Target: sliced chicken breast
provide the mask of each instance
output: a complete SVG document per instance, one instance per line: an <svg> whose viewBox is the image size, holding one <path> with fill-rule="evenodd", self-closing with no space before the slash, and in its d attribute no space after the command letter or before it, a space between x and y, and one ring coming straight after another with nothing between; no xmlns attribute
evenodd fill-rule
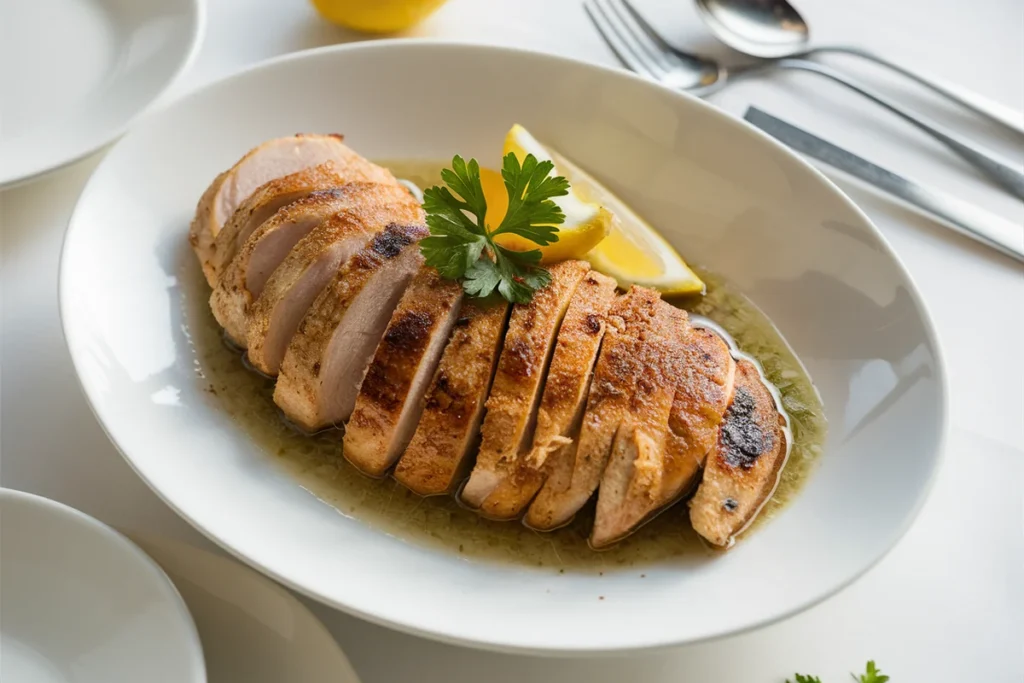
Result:
<svg viewBox="0 0 1024 683"><path fill-rule="evenodd" d="M486 405L487 412L481 431L481 445L473 471L461 494L462 501L487 516L505 518L506 511L499 505L487 506L487 498L503 479L514 474L527 454L533 435L537 408L553 349L556 335L574 292L589 271L589 264L582 261L564 261L550 267L551 284L535 293L529 304L517 304L513 310L495 376Z"/></svg>
<svg viewBox="0 0 1024 683"><path fill-rule="evenodd" d="M283 207L255 230L220 274L218 282L211 295L210 303L215 317L232 341L243 348L247 347L246 314L252 302L259 297L269 277L284 260L293 247L314 228L336 212L363 206L372 206L413 200L410 194L402 185L358 182L331 189L316 191Z"/></svg>
<svg viewBox="0 0 1024 683"><path fill-rule="evenodd" d="M526 456L519 459L518 466L507 476L503 477L482 505L489 515L502 518L514 518L519 516L539 490L547 475L546 462L550 459L557 461L567 454L578 433L594 367L606 326L606 316L615 296L616 280L591 270L577 287L559 329L539 408L532 446Z"/></svg>
<svg viewBox="0 0 1024 683"><path fill-rule="evenodd" d="M403 292L422 264L418 241L429 234L426 226L392 224L371 238L368 244L349 259L317 297L303 318L286 351L274 393L274 400L290 420L306 430L315 430L345 421L351 415L359 388L377 346Z"/></svg>
<svg viewBox="0 0 1024 683"><path fill-rule="evenodd" d="M423 220L422 209L412 201L398 204L369 205L337 213L316 227L293 248L267 281L260 295L250 306L246 316L247 357L251 365L268 376L277 376L286 350L300 323L315 299L335 276L339 268L389 223L416 224Z"/></svg>
<svg viewBox="0 0 1024 683"><path fill-rule="evenodd" d="M463 295L461 283L443 279L434 268L423 266L412 281L393 314L360 388L351 417L346 425L343 454L346 459L361 471L372 476L381 476L391 467L405 449L413 435L423 409L423 395L433 375L459 311Z"/></svg>
<svg viewBox="0 0 1024 683"><path fill-rule="evenodd" d="M486 299L468 299L464 302L452 333L424 399L424 409L410 444L399 460L394 472L395 479L419 495L437 495L449 492L463 476L479 441L479 429L501 348L510 306L497 296Z"/></svg>
<svg viewBox="0 0 1024 683"><path fill-rule="evenodd" d="M570 472L554 470L531 505L525 521L529 526L542 530L555 529L569 522L596 490L611 452L613 441L621 424L650 401L649 395L665 391L663 382L652 383L652 373L644 368L659 368L661 350L659 344L678 322L673 307L665 305L656 291L634 285L627 294L616 301L609 313L608 325L595 369Z"/></svg>
<svg viewBox="0 0 1024 683"><path fill-rule="evenodd" d="M671 408L658 425L657 438L643 439L621 426L616 440L625 439L622 448L613 448L613 454L602 476L591 543L595 548L605 547L629 535L647 520L691 490L707 454L714 446L722 420L732 392L735 365L727 344L715 333L702 328L691 327L682 311L675 309L671 314L675 317L661 375L673 382ZM648 419L648 411L638 410L644 419Z"/></svg>
<svg viewBox="0 0 1024 683"><path fill-rule="evenodd" d="M261 186L246 199L224 225L214 240L210 266L216 281L250 235L279 209L314 192L339 187L349 182L371 182L398 185L396 181L387 170L367 162L367 166L353 169L338 170L333 160L272 180Z"/></svg>
<svg viewBox="0 0 1024 683"><path fill-rule="evenodd" d="M691 522L695 530L710 543L720 546L730 546L733 539L751 523L777 486L788 452L784 417L780 414L773 397L763 382L757 368L749 361L741 360L737 365L733 399L726 413L713 454L708 458L701 483L689 504Z"/></svg>
<svg viewBox="0 0 1024 683"><path fill-rule="evenodd" d="M257 188L274 179L333 160L339 173L348 168L357 168L370 163L342 143L342 135L300 135L269 140L251 150L229 169L217 176L201 197L190 228L189 239L211 285L214 281L212 269L207 265L212 261L214 240L222 227L238 208Z"/></svg>

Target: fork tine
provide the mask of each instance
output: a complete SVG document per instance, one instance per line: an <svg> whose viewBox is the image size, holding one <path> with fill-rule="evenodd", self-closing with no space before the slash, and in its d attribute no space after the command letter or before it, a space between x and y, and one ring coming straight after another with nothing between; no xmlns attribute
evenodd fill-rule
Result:
<svg viewBox="0 0 1024 683"><path fill-rule="evenodd" d="M615 14L622 31L629 34L634 50L642 52L649 61L657 65L663 74L673 69L679 63L673 61L675 57L670 46L655 32L653 28L627 0L605 0L610 12Z"/></svg>
<svg viewBox="0 0 1024 683"><path fill-rule="evenodd" d="M656 80L660 77L661 73L650 60L632 46L634 42L628 39L628 35L620 31L621 23L611 16L605 8L596 0L585 0L584 7L591 20L609 46L627 68L643 76Z"/></svg>

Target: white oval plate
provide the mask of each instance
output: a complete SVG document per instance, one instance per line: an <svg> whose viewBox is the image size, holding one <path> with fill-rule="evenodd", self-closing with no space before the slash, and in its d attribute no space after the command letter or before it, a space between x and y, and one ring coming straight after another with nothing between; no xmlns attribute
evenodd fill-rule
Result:
<svg viewBox="0 0 1024 683"><path fill-rule="evenodd" d="M288 591L236 561L171 539L134 535L132 540L160 565L174 583L191 612L202 641L209 683L232 682L259 683L359 683L359 679L337 643L319 620Z"/></svg>
<svg viewBox="0 0 1024 683"><path fill-rule="evenodd" d="M115 139L125 128L169 87L198 51L204 22L204 0L24 0L5 3L3 20L0 24L0 121L0 187L25 181L80 159Z"/></svg>
<svg viewBox="0 0 1024 683"><path fill-rule="evenodd" d="M70 507L35 495L0 488L0 591L3 601L3 617L0 622L0 680L27 683L108 683L116 681L145 681L149 683L205 683L206 678L201 645L192 618L173 584L155 562L115 530Z"/></svg>
<svg viewBox="0 0 1024 683"><path fill-rule="evenodd" d="M877 562L908 528L936 471L946 419L944 378L934 332L915 288L894 254L866 217L825 177L762 133L696 99L666 90L619 71L537 53L462 44L385 41L306 52L273 61L198 91L140 124L111 151L85 189L70 222L61 265L60 299L65 334L79 377L101 423L142 479L192 524L244 560L304 594L368 619L429 637L498 649L570 653L637 649L696 641L762 625L804 609L840 589ZM298 131L344 132L354 148L369 157L444 159L456 152L496 162L503 134L517 121L595 174L663 231L685 256L730 278L777 323L820 388L831 425L827 453L803 492L777 519L714 561L671 563L595 576L474 562L382 534L318 501L277 468L230 418L204 400L181 311L181 270L193 257L185 237L198 198L212 178L261 140Z"/></svg>

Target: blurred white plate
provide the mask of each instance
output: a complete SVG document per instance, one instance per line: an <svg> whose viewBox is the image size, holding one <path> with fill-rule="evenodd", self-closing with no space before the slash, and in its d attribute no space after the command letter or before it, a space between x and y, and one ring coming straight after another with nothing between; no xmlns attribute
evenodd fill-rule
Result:
<svg viewBox="0 0 1024 683"><path fill-rule="evenodd" d="M189 63L200 45L204 19L203 0L17 0L3 3L0 25L0 187L20 182L80 159L115 139L144 109L161 95Z"/></svg>
<svg viewBox="0 0 1024 683"><path fill-rule="evenodd" d="M203 645L209 683L359 683L358 678L337 643L317 618L288 591L234 560L176 541L161 538L133 536L133 540L158 562L173 581L192 614Z"/></svg>
<svg viewBox="0 0 1024 683"><path fill-rule="evenodd" d="M692 642L763 625L808 607L841 589L880 559L903 534L920 508L937 467L946 425L946 385L934 330L914 285L885 240L864 214L819 172L762 132L696 99L624 73L558 57L501 48L416 40L362 43L288 55L195 91L139 124L110 151L84 190L69 224L61 265L60 300L65 335L79 378L101 423L139 475L182 516L229 551L293 589L367 619L438 639L508 650L572 653L636 649ZM213 178L261 140L302 131L342 132L357 151L371 158L445 159L456 153L494 163L506 131L518 121L594 174L653 224L689 259L727 277L776 323L820 389L830 426L826 453L804 489L778 517L719 558L686 557L599 574L473 560L384 532L321 501L298 484L211 395L197 370L185 298L201 307L210 291L192 286L195 263L186 235L198 198Z"/></svg>
<svg viewBox="0 0 1024 683"><path fill-rule="evenodd" d="M77 510L36 495L0 488L0 594L3 598L0 630L0 681L15 683L104 683L144 681L148 683L205 683L202 649L196 628L179 593L157 564L118 532Z"/></svg>

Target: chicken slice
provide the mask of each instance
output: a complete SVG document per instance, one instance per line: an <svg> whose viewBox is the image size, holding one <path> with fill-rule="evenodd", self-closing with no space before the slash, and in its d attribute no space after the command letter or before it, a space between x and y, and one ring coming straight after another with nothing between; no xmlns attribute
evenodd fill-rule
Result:
<svg viewBox="0 0 1024 683"><path fill-rule="evenodd" d="M315 228L294 247L267 281L261 294L250 306L246 318L247 357L252 366L268 376L277 376L287 347L304 316L316 298L337 273L340 266L366 245L370 238L390 223L413 224L423 220L422 210L414 201L398 204L369 205L335 214Z"/></svg>
<svg viewBox="0 0 1024 683"><path fill-rule="evenodd" d="M481 431L481 446L471 475L461 494L462 501L485 515L498 517L503 511L484 507L487 498L503 479L516 471L532 440L537 408L552 354L556 335L574 292L589 270L589 264L582 261L564 261L550 267L551 281L549 285L537 291L529 303L514 305L497 369L486 404L486 414Z"/></svg>
<svg viewBox="0 0 1024 683"><path fill-rule="evenodd" d="M701 483L689 504L691 522L695 530L708 541L719 546L730 546L733 539L749 525L775 490L788 454L788 446L784 419L755 365L742 359L737 365L734 396L725 416L713 454L708 458Z"/></svg>
<svg viewBox="0 0 1024 683"><path fill-rule="evenodd" d="M429 234L424 225L399 225L393 223L373 237L341 267L306 312L287 348L274 393L274 400L290 420L306 430L315 430L347 420L352 412L360 385L393 311L406 287L422 264L418 241Z"/></svg>
<svg viewBox="0 0 1024 683"><path fill-rule="evenodd" d="M460 308L463 290L460 283L442 278L434 268L425 266L418 272L396 308L360 387L353 412L346 426L343 454L348 461L361 471L372 476L382 476L403 452L413 435L423 408L422 398L436 367Z"/></svg>
<svg viewBox="0 0 1024 683"><path fill-rule="evenodd" d="M370 163L343 144L341 135L300 135L269 140L251 150L230 168L217 176L201 197L190 227L189 239L211 285L215 282L212 269L208 266L213 256L213 243L222 227L238 208L257 188L274 179L333 160L339 173L369 167Z"/></svg>
<svg viewBox="0 0 1024 683"><path fill-rule="evenodd" d="M518 517L540 488L546 477L545 462L550 458L557 460L569 452L572 441L577 435L585 406L593 370L605 330L607 313L615 296L616 280L591 270L576 288L560 327L537 414L536 428L531 449L508 476L503 477L481 506L491 516L506 519Z"/></svg>
<svg viewBox="0 0 1024 683"><path fill-rule="evenodd" d="M365 168L339 171L332 160L270 181L261 186L246 199L224 225L215 238L210 263L216 282L232 259L251 234L281 208L314 192L339 187L349 182L370 182L399 185L388 170L372 164Z"/></svg>
<svg viewBox="0 0 1024 683"><path fill-rule="evenodd" d="M609 312L607 329L596 365L579 434L571 459L572 468L554 468L530 507L524 522L529 526L542 530L550 530L567 524L596 490L609 457L616 434L622 422L653 401L649 395L665 391L662 380L656 381L649 368L661 370L660 358L662 342L678 323L677 309L663 303L658 292L634 285L627 294L616 301Z"/></svg>
<svg viewBox="0 0 1024 683"><path fill-rule="evenodd" d="M728 345L715 333L707 329L689 326L684 312L677 310L666 362L665 375L673 380L671 410L662 421L656 449L644 449L641 441L620 430L619 436L633 443L614 452L602 476L591 543L594 548L605 547L627 536L652 517L691 490L706 456L714 446L732 391L735 367Z"/></svg>
<svg viewBox="0 0 1024 683"><path fill-rule="evenodd" d="M370 183L358 182L331 189L316 191L280 209L253 232L221 273L211 295L210 304L216 319L234 343L243 348L247 347L246 314L252 302L259 297L268 279L296 244L312 230L333 214L356 207L413 201L407 190L399 184Z"/></svg>
<svg viewBox="0 0 1024 683"><path fill-rule="evenodd" d="M420 496L446 494L462 476L478 441L479 429L498 358L510 308L505 301L497 297L486 299L469 299L464 302L450 339L424 398L424 409L410 444L399 460L394 473L395 479Z"/></svg>

